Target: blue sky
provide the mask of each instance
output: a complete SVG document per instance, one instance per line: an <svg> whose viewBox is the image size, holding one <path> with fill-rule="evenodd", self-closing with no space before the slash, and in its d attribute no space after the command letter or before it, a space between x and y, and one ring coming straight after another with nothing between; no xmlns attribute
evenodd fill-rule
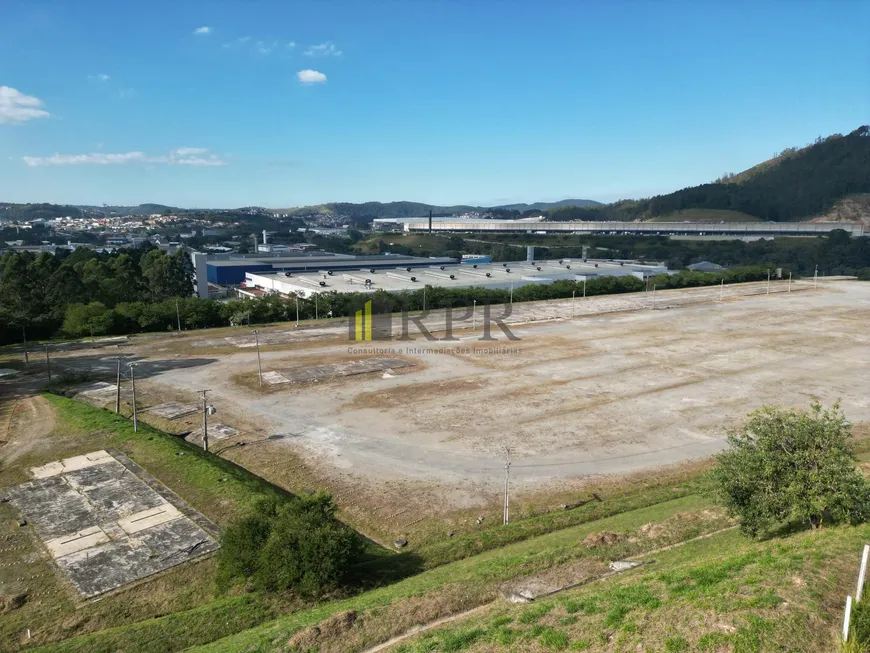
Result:
<svg viewBox="0 0 870 653"><path fill-rule="evenodd" d="M443 204L488 204L581 197L606 201L670 191L744 169L784 148L870 122L870 3L790 1L614 2L482 0L180 2L3 0L0 44L0 201L128 204L155 202L188 207L293 206L331 201L412 200Z"/></svg>

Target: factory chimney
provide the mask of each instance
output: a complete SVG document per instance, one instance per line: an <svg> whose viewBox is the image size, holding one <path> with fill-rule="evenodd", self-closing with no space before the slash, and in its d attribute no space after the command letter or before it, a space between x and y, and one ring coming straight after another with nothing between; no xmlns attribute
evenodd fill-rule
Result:
<svg viewBox="0 0 870 653"><path fill-rule="evenodd" d="M429 213L428 226L428 230L431 234L432 230L432 211L430 208Z"/></svg>

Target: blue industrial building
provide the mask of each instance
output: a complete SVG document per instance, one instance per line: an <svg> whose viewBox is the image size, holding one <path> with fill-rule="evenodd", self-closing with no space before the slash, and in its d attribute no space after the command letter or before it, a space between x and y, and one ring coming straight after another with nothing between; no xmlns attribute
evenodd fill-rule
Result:
<svg viewBox="0 0 870 653"><path fill-rule="evenodd" d="M345 271L357 271L363 269L377 269L402 267L415 268L444 263L455 263L453 258L427 258L392 254L359 256L324 253L318 253L311 255L283 256L258 256L212 259L206 262L206 276L209 283L219 285L237 285L245 282L245 274L249 272L263 272L284 271L288 272Z"/></svg>

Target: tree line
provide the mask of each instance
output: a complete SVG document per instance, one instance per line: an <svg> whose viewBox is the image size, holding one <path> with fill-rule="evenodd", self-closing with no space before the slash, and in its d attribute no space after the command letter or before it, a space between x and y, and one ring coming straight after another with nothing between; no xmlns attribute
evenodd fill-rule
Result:
<svg viewBox="0 0 870 653"><path fill-rule="evenodd" d="M533 284L513 288L451 288L426 286L417 290L392 293L382 290L371 293L323 293L311 298L284 297L276 295L255 299L236 299L218 301L195 297L183 297L152 301L119 302L113 308L100 301L82 302L66 304L63 321L55 334L68 337L84 337L172 331L178 328L193 329L286 322L350 316L368 299L374 299L381 309L393 313L443 309L462 309L476 305L532 301L644 291L647 283L635 276L592 278L585 283L568 280L560 280L547 284ZM675 275L658 275L650 279L649 288L679 288L715 285L724 280L728 283L766 279L768 269L761 267L744 267L717 273L683 271ZM21 341L21 332L10 330L5 343Z"/></svg>
<svg viewBox="0 0 870 653"><path fill-rule="evenodd" d="M81 314L80 306L90 306L91 317L101 311L117 310L120 314L139 313L130 306L157 306L168 298L192 296L194 271L190 257L180 248L171 255L147 243L140 247L109 254L83 248L70 252L32 254L27 252L8 252L0 256L0 343L20 342L25 331L30 338L50 338L64 328L68 317ZM95 318L96 332L114 332L117 326Z"/></svg>

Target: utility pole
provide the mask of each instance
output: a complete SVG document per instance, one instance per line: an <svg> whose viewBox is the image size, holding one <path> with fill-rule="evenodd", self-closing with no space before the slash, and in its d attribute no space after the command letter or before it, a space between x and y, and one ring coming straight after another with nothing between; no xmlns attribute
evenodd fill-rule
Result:
<svg viewBox="0 0 870 653"><path fill-rule="evenodd" d="M296 321L295 325L297 329L299 326L299 300L297 295L295 299L296 305Z"/></svg>
<svg viewBox="0 0 870 653"><path fill-rule="evenodd" d="M116 399L115 410L116 414L120 414L121 392L121 371L122 357L118 356L117 361L116 388Z"/></svg>
<svg viewBox="0 0 870 653"><path fill-rule="evenodd" d="M133 426L134 432L138 432L138 417L136 399L134 368L138 364L131 361L129 364L132 395L132 408Z"/></svg>
<svg viewBox="0 0 870 653"><path fill-rule="evenodd" d="M509 523L509 471L511 464L511 451L509 447L505 446L505 475L504 498L504 503L503 524L506 525Z"/></svg>
<svg viewBox="0 0 870 653"><path fill-rule="evenodd" d="M29 365L29 357L27 345L26 331L26 327L22 325L23 342L24 348L24 358L25 366L28 367Z"/></svg>
<svg viewBox="0 0 870 653"><path fill-rule="evenodd" d="M259 387L262 387L262 370L260 353L259 342L258 336L259 332L258 330L253 330L253 334L255 335L255 339L257 355L258 369L258 373Z"/></svg>
<svg viewBox="0 0 870 653"><path fill-rule="evenodd" d="M476 329L476 299L474 299L473 302L473 317L472 315L473 321L473 330Z"/></svg>
<svg viewBox="0 0 870 653"><path fill-rule="evenodd" d="M586 279L584 276L583 283L583 297L585 300L586 296Z"/></svg>
<svg viewBox="0 0 870 653"><path fill-rule="evenodd" d="M177 316L177 327L179 332L182 330L181 325L179 306L178 302L178 298L175 299L175 304Z"/></svg>
<svg viewBox="0 0 870 653"><path fill-rule="evenodd" d="M51 390L51 367L49 350L49 346L47 343L45 346L46 363L47 367L48 387L49 393Z"/></svg>
<svg viewBox="0 0 870 653"><path fill-rule="evenodd" d="M208 430L207 432L208 422L207 418L208 412L206 394L209 390L200 390L199 392L202 398L202 424L203 446L204 450L208 453Z"/></svg>
<svg viewBox="0 0 870 653"><path fill-rule="evenodd" d="M818 269L818 265L815 266L814 277L813 288L815 289L817 285Z"/></svg>
<svg viewBox="0 0 870 653"><path fill-rule="evenodd" d="M575 308L575 297L576 291L572 291L572 317L573 319L576 315Z"/></svg>
<svg viewBox="0 0 870 653"><path fill-rule="evenodd" d="M770 284L771 272L769 269L767 272L767 287L766 294L770 295Z"/></svg>
<svg viewBox="0 0 870 653"><path fill-rule="evenodd" d="M656 298L655 296L656 286L654 283L652 291L652 309L655 310L656 306Z"/></svg>
<svg viewBox="0 0 870 653"><path fill-rule="evenodd" d="M724 278L722 278L720 282L720 296L719 300L720 302L724 300Z"/></svg>
<svg viewBox="0 0 870 653"><path fill-rule="evenodd" d="M513 302L513 298L512 300L513 292L513 282L511 282L510 287L510 303L512 306Z"/></svg>
<svg viewBox="0 0 870 653"><path fill-rule="evenodd" d="M427 311L426 310L426 290L424 286L423 291L423 312Z"/></svg>

